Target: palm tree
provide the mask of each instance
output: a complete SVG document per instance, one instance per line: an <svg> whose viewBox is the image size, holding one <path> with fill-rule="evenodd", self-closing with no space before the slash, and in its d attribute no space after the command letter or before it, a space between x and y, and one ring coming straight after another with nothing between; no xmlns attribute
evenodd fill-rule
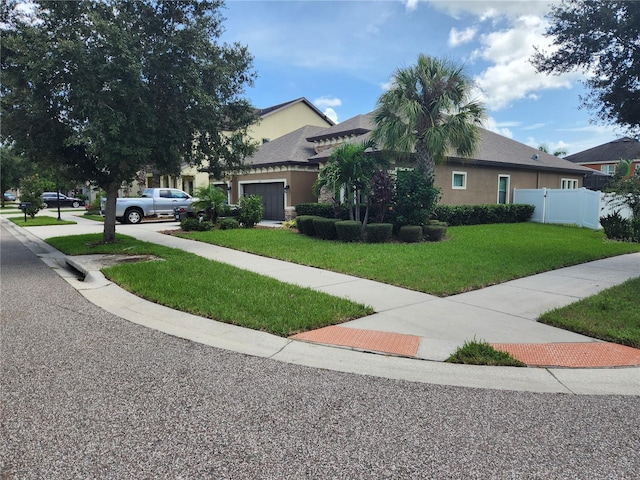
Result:
<svg viewBox="0 0 640 480"><path fill-rule="evenodd" d="M212 184L205 186L197 187L194 192L197 199L191 204L195 212L203 212L206 219L215 223L223 205L227 203L227 196L221 189Z"/></svg>
<svg viewBox="0 0 640 480"><path fill-rule="evenodd" d="M358 144L344 143L334 148L324 168L320 171L313 188L315 194L319 195L322 188L330 189L336 202L340 200L343 191L345 195L345 202L349 209L350 219L360 220L360 209L361 201L364 200L368 208L368 197L372 188L374 174L380 162L372 155L368 155L366 150L375 147L371 139Z"/></svg>
<svg viewBox="0 0 640 480"><path fill-rule="evenodd" d="M372 137L381 148L394 153L415 154L416 167L422 171L427 179L432 180L435 174L435 164L446 160L447 155L454 151L459 155L465 157L471 156L475 150L480 138L479 127L485 115L483 104L469 99L474 84L461 67L450 61L430 57L420 54L416 65L395 71L392 81L392 87L379 97L374 118L375 127Z"/></svg>

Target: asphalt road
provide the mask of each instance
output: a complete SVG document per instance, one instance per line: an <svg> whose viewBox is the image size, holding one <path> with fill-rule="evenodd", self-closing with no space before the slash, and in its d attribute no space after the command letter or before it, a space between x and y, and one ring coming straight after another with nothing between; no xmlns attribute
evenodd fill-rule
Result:
<svg viewBox="0 0 640 480"><path fill-rule="evenodd" d="M420 384L307 368L225 351L172 337L128 322L89 303L6 230L0 227L1 328L0 332L1 384L0 479L145 478L179 479L208 478L258 479L393 478L523 478L636 479L640 469L640 397L565 395L486 390Z"/></svg>

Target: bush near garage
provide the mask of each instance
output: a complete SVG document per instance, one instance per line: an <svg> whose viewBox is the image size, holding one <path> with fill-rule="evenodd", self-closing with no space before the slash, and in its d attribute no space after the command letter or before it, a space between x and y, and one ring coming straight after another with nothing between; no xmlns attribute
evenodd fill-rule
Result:
<svg viewBox="0 0 640 480"><path fill-rule="evenodd" d="M296 217L297 226L299 233L309 236L315 236L315 231L313 222L314 218L319 218L311 215L304 215Z"/></svg>
<svg viewBox="0 0 640 480"><path fill-rule="evenodd" d="M180 226L183 231L206 231L214 229L214 225L211 221L205 220L201 221L197 218L191 217L186 217L181 221Z"/></svg>
<svg viewBox="0 0 640 480"><path fill-rule="evenodd" d="M239 223L245 228L252 228L262 220L264 211L264 207L262 201L262 197L258 195L248 195L240 198L238 210L239 210L238 219Z"/></svg>
<svg viewBox="0 0 640 480"><path fill-rule="evenodd" d="M217 225L219 229L224 230L239 228L240 226L239 222L234 218L228 217L222 217L218 219Z"/></svg>

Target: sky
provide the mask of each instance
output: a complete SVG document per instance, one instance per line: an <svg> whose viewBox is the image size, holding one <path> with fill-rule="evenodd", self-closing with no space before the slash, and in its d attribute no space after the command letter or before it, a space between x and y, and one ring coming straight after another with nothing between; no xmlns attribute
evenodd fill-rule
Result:
<svg viewBox="0 0 640 480"><path fill-rule="evenodd" d="M543 144L552 152L561 148L570 155L624 136L616 127L594 123L595 113L581 107L580 96L586 93L581 81L587 77L581 72L553 75L537 73L529 61L535 48L548 49L552 41L544 35L548 25L549 1L527 0L372 0L350 1L308 0L227 0L223 15L226 19L221 41L245 44L254 59L254 69L258 76L253 86L247 89L246 96L256 108L264 108L304 97L337 123L375 109L377 100L388 87L395 71L415 64L419 54L449 59L462 65L478 86L476 97L484 103L487 113L485 128L536 148Z"/></svg>

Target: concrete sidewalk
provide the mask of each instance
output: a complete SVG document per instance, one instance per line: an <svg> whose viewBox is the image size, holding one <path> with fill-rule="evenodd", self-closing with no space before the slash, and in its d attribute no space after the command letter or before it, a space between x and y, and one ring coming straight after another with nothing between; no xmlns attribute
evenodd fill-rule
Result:
<svg viewBox="0 0 640 480"><path fill-rule="evenodd" d="M310 332L288 339L207 320L143 301L105 280L99 272L100 263L93 263L91 258L73 258L76 267L90 272L84 283L60 266L65 257L51 249L40 255L91 301L124 318L175 335L222 348L317 367L424 382L490 388L599 394L604 393L640 395L640 368L519 368L454 365L440 362L466 341L475 339L487 341L507 351L546 356L539 365L560 366L561 362L548 362L561 355L570 357L563 366L640 366L640 351L603 342L537 323L535 319L544 311L571 303L640 274L640 253L607 259L545 273L472 292L441 298L350 276L292 264L158 233L176 227L176 223L147 223L140 225L118 225L118 231L145 241L160 243L291 283L346 297L372 306L376 314L337 326ZM52 236L100 232L103 225L74 216L79 225L11 229L33 245Z"/></svg>

